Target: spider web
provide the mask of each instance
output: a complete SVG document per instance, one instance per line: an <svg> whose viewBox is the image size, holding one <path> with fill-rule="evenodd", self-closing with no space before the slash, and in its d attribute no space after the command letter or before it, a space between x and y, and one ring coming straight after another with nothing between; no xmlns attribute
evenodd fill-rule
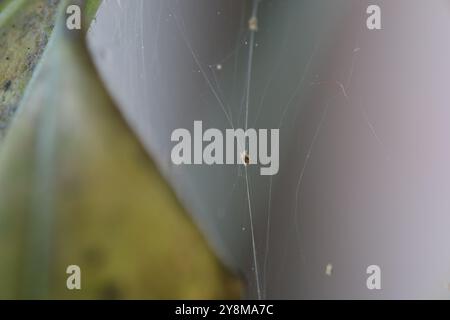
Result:
<svg viewBox="0 0 450 320"><path fill-rule="evenodd" d="M248 297L255 298L299 297L301 284L292 280L306 262L303 213L304 183L311 183L308 171L336 102L352 99L352 81L361 49L359 33L345 49L349 58L339 74L328 75L319 61L326 60L327 49L333 45L333 31L328 28L352 7L365 11L360 1L327 1L223 0L143 0L133 1L109 0L104 2L90 32L91 46L101 72L128 119L180 197L225 261L244 275L249 285ZM170 159L170 133L177 128L191 129L194 120L202 120L205 127L225 129L230 128L280 129L280 173L274 176L260 176L258 166L174 166ZM385 147L365 108L351 111L361 115L361 120L379 145ZM330 261L323 261L321 274L330 271ZM313 98L325 91L326 95L316 104ZM257 31L250 22L257 22ZM291 294L285 294L286 286Z"/></svg>

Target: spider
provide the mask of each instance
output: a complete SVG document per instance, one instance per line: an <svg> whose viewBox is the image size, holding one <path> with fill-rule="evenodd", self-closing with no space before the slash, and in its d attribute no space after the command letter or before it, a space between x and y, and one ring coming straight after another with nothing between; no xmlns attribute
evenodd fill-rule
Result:
<svg viewBox="0 0 450 320"><path fill-rule="evenodd" d="M241 154L241 159L243 164L246 166L250 164L250 159L248 154L247 151L243 151Z"/></svg>

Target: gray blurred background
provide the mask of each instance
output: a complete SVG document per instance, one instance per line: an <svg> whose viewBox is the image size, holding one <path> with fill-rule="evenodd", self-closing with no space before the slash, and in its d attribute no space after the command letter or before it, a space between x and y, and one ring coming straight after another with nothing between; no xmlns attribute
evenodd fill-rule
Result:
<svg viewBox="0 0 450 320"><path fill-rule="evenodd" d="M225 261L243 275L249 284L247 298L258 298L258 281L262 298L288 299L335 298L450 298L450 98L449 94L450 56L450 6L447 0L373 0L262 0L258 3L248 0L105 0L89 35L91 48L102 75L127 118L183 202ZM280 170L277 176L260 176L257 166L249 168L250 199L254 228L252 236L244 170L238 166L174 166L170 159L172 131L178 127L192 130L194 120L202 120L204 128L244 127L248 70L251 75L249 91L249 126L256 128L280 128ZM368 30L366 8L371 4L380 5L382 12L382 30ZM380 265L382 290L368 290L366 268L371 264ZM258 31L252 41L248 23L254 6L258 6ZM256 271L251 237L255 239Z"/></svg>

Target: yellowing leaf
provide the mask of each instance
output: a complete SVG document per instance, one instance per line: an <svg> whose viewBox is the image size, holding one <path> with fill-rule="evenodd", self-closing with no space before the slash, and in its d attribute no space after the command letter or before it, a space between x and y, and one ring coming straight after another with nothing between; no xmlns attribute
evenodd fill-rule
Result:
<svg viewBox="0 0 450 320"><path fill-rule="evenodd" d="M32 81L0 151L0 298L55 298L72 299L135 298L139 299L188 298L239 298L241 284L223 266L179 202L117 110L97 74L85 45L83 32L66 30L62 13L61 18ZM70 292L66 286L66 268L70 265L79 265L82 271L82 290Z"/></svg>

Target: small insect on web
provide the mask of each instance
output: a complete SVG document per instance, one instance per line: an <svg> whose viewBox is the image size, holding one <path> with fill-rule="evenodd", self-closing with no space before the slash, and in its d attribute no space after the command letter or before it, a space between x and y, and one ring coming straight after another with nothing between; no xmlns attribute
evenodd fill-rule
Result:
<svg viewBox="0 0 450 320"><path fill-rule="evenodd" d="M253 16L249 21L249 30L254 32L258 31L258 21L257 17Z"/></svg>
<svg viewBox="0 0 450 320"><path fill-rule="evenodd" d="M247 166L250 164L250 158L247 151L243 151L240 156L241 156L241 160L244 165Z"/></svg>

